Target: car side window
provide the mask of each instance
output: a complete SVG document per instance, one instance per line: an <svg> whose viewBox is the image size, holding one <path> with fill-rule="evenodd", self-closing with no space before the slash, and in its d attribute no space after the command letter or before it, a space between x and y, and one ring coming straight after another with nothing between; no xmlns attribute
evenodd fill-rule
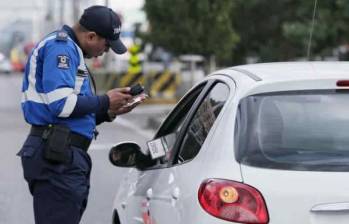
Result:
<svg viewBox="0 0 349 224"><path fill-rule="evenodd" d="M185 135L179 151L178 158L173 162L176 164L188 161L194 158L199 152L209 132L215 121L222 109L229 95L229 88L226 84L219 82L212 88L201 103L190 122Z"/></svg>
<svg viewBox="0 0 349 224"><path fill-rule="evenodd" d="M143 169L153 169L167 167L168 163L172 157L175 150L175 144L178 140L179 134L183 126L184 121L188 115L190 110L204 88L207 83L202 83L204 84L198 86L182 99L166 119L153 139L161 139L162 144L167 148L166 155L158 159L152 161L147 167L143 167Z"/></svg>

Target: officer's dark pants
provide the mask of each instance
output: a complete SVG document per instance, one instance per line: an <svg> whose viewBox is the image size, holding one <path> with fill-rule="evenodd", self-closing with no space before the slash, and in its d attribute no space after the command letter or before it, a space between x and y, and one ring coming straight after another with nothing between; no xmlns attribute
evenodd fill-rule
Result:
<svg viewBox="0 0 349 224"><path fill-rule="evenodd" d="M35 136L28 136L22 148L18 154L22 159L22 163L24 176L29 186L30 191L33 196L35 220L35 224L78 224L86 207L89 190L89 181L91 166L91 160L88 154L81 149L71 146L69 150L71 153L71 162L67 164L53 164L45 160L43 156L44 145L41 137Z"/></svg>

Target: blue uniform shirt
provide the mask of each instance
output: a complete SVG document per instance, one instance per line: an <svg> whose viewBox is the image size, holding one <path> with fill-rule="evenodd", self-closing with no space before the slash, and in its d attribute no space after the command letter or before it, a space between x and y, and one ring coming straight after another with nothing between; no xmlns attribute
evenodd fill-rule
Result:
<svg viewBox="0 0 349 224"><path fill-rule="evenodd" d="M51 33L35 46L30 55L25 70L22 89L22 108L25 120L30 124L35 125L62 124L68 126L72 131L85 136L91 139L96 125L96 113L103 114L104 118L109 106L109 101L106 95L98 97L93 95L90 85L89 75L84 60L83 53L78 44L74 34L72 39L72 31L69 27L65 26L62 30Z"/></svg>

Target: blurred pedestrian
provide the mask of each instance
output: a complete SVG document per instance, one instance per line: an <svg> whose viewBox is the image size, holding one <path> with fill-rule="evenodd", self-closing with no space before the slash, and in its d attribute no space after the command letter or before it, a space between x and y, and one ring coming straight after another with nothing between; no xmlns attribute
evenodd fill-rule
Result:
<svg viewBox="0 0 349 224"><path fill-rule="evenodd" d="M78 23L71 27L64 25L61 29L49 34L35 46L28 59L25 70L22 90L23 94L22 103L22 108L25 120L31 125L31 130L23 146L18 154L22 160L23 172L33 198L35 224L78 224L87 205L90 183L91 160L87 151L93 137L97 137L96 125L106 121L112 121L117 115L129 112L140 103L128 106L132 98L129 87L109 90L105 95L95 95L94 81L85 64L84 58L89 58L101 56L111 48L117 54L125 53L127 49L119 38L121 30L121 22L119 17L112 9L102 6L92 6L85 10Z"/></svg>

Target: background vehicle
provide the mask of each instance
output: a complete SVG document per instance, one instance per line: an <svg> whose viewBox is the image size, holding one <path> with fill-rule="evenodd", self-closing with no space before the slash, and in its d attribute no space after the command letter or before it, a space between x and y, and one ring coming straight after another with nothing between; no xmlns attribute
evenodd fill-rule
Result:
<svg viewBox="0 0 349 224"><path fill-rule="evenodd" d="M122 167L132 167L124 178L115 200L113 223L179 224L184 223L218 224L235 223L280 223L287 224L330 223L343 224L349 221L349 172L349 75L349 63L341 62L296 62L292 63L278 63L258 64L234 67L218 71L210 75L188 92L163 122L153 140L148 143L149 150L134 143L122 143L114 147L110 152L110 158L113 164Z"/></svg>
<svg viewBox="0 0 349 224"><path fill-rule="evenodd" d="M5 57L1 52L0 54L0 73L4 73L8 74L12 72L13 71L11 63L9 59Z"/></svg>

